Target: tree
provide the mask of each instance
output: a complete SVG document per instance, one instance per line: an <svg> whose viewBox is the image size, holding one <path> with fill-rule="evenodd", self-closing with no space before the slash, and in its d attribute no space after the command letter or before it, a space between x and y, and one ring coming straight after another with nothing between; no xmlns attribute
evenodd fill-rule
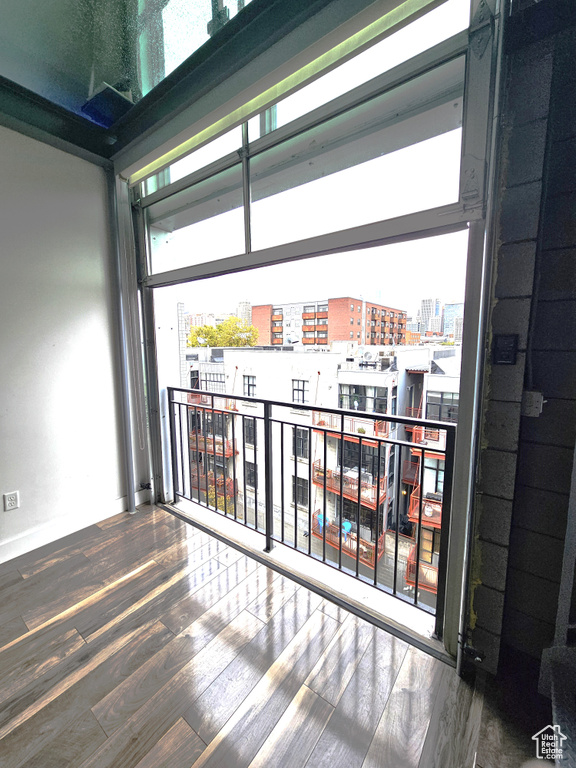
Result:
<svg viewBox="0 0 576 768"><path fill-rule="evenodd" d="M258 329L237 317L230 317L215 327L209 326L202 326L191 329L188 338L188 346L195 347L205 346L206 347L237 347L254 346L258 339Z"/></svg>

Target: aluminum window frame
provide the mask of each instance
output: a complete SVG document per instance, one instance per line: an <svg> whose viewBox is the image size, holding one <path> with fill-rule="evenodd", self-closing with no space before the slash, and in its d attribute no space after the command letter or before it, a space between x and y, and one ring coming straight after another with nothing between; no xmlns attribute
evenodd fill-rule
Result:
<svg viewBox="0 0 576 768"><path fill-rule="evenodd" d="M469 228L465 301L461 393L454 479L453 515L448 548L447 588L445 597L443 638L447 652L455 657L459 652L472 524L470 513L476 466L483 345L490 274L490 256L494 242L492 200L495 174L492 163L498 115L498 87L500 76L503 21L495 0L471 0L471 28L377 78L380 87L398 87L420 73L422 67L434 67L455 56L466 54L466 75L464 89L462 154L460 182L460 199L457 203L281 245L228 258L150 275L147 268L145 209L155 200L174 194L188 184L214 173L216 168L206 168L143 199L137 195L130 201L127 183L117 180L119 204L133 205L138 243L138 263L146 357L151 456L156 499L169 500L169 467L162 452L163 438L162 418L164 402L158 391L152 292L156 288L322 255L429 237ZM311 127L304 120L326 120L352 93L338 99L301 118L301 130ZM285 129L297 127L290 124L258 140L258 152L284 139ZM373 88L377 83L370 81L359 89ZM356 98L367 98L366 94L353 93ZM398 79L402 68L404 80ZM217 165L222 170L223 159Z"/></svg>

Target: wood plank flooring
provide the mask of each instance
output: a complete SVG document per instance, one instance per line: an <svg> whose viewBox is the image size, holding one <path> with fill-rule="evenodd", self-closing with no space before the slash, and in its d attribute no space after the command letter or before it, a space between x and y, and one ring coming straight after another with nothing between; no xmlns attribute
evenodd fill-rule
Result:
<svg viewBox="0 0 576 768"><path fill-rule="evenodd" d="M351 614L165 512L148 506L133 517L123 513L0 566L0 768L275 768L436 768L491 768L491 758L480 742L483 731L498 745L497 766L518 768L518 760L532 757L532 742L512 741L503 720L484 704L482 692L459 679L451 668ZM475 760L480 747L484 762ZM490 721L482 722L484 708Z"/></svg>

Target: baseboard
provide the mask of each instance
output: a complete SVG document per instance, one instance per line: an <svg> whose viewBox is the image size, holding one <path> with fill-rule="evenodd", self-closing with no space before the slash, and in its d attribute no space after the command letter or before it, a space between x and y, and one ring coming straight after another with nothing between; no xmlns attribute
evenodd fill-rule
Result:
<svg viewBox="0 0 576 768"><path fill-rule="evenodd" d="M29 529L10 539L0 542L0 564L7 561L90 526L128 509L128 502L127 497L123 496L103 505L90 515L80 515L76 512L54 519L49 520L41 525ZM150 502L150 490L143 490L136 493L136 506Z"/></svg>

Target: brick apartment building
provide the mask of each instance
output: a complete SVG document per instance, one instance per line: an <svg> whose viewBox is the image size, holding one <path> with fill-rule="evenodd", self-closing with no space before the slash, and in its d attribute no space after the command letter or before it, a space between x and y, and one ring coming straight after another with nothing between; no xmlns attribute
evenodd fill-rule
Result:
<svg viewBox="0 0 576 768"><path fill-rule="evenodd" d="M306 346L327 347L333 341L354 341L363 345L406 344L406 311L381 305L351 297L342 297L325 300L272 305L273 304L252 306L252 323L259 331L259 344L287 344L299 342Z"/></svg>

